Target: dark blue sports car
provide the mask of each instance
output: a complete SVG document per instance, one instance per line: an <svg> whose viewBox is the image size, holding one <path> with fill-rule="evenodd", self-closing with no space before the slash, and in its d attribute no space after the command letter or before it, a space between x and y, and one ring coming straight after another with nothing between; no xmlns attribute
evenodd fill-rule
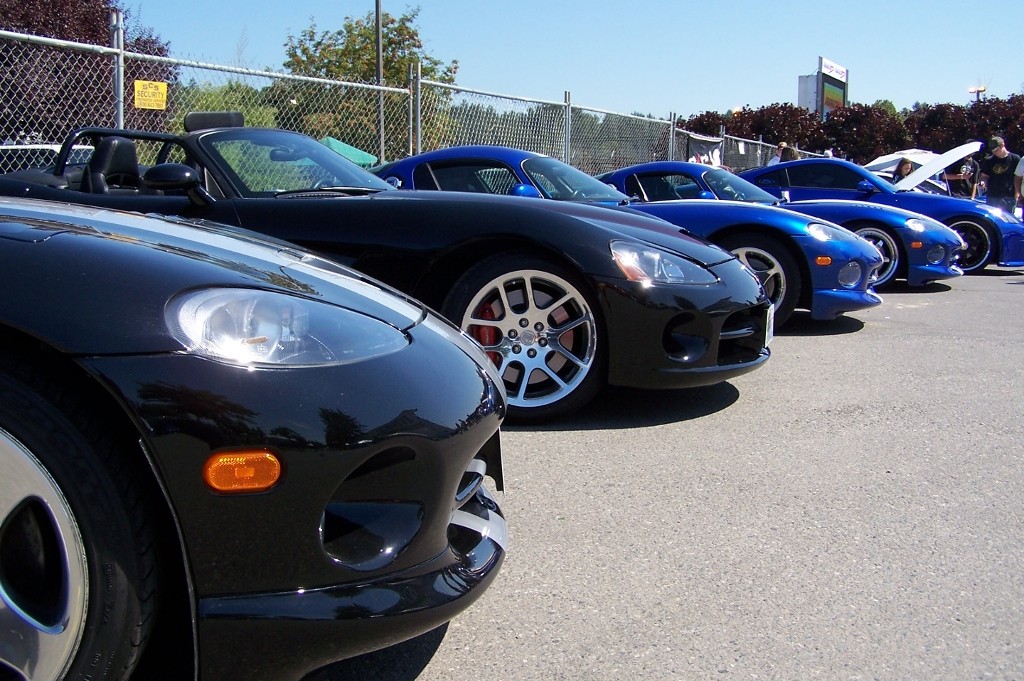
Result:
<svg viewBox="0 0 1024 681"><path fill-rule="evenodd" d="M697 201L640 202L571 166L546 155L499 146L462 146L424 153L372 169L380 177L401 188L460 191L545 198L632 209L661 218L734 253L757 274L775 307L775 324L780 327L796 308L808 309L813 319L831 319L845 312L867 308L882 303L871 286L883 259L870 243L833 224L781 209L737 202Z"/></svg>
<svg viewBox="0 0 1024 681"><path fill-rule="evenodd" d="M910 286L921 286L938 280L961 276L963 271L955 263L965 245L960 236L949 227L929 217L898 208L860 201L826 200L787 202L770 194L728 170L697 163L676 161L658 161L631 166L599 175L598 179L614 186L623 193L649 201L695 198L734 200L780 207L840 225L871 242L881 253L884 261L873 285L878 288L904 278Z"/></svg>
<svg viewBox="0 0 1024 681"><path fill-rule="evenodd" d="M847 161L823 158L798 160L750 170L739 175L776 197L786 197L792 201L815 199L845 199L866 201L905 209L931 217L949 226L963 238L967 247L960 255L958 264L965 273L979 271L989 264L1015 267L1024 266L1024 224L1017 218L1001 210L971 200L915 191L903 191L863 167Z"/></svg>

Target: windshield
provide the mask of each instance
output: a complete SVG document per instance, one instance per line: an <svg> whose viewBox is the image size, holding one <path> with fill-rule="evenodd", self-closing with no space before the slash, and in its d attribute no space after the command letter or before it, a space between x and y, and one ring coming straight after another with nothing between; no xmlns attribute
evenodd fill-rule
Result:
<svg viewBox="0 0 1024 681"><path fill-rule="evenodd" d="M547 198L559 200L628 203L629 197L597 179L567 164L549 157L528 158L523 164L524 171Z"/></svg>
<svg viewBox="0 0 1024 681"><path fill-rule="evenodd" d="M719 199L732 200L766 204L771 205L777 203L779 199L733 173L720 169L710 169L702 175L705 182Z"/></svg>
<svg viewBox="0 0 1024 681"><path fill-rule="evenodd" d="M363 193L391 190L391 186L323 144L307 136L286 131L249 128L234 128L212 132L201 137L199 142L224 171L242 197L270 196L289 192L335 188L353 190Z"/></svg>

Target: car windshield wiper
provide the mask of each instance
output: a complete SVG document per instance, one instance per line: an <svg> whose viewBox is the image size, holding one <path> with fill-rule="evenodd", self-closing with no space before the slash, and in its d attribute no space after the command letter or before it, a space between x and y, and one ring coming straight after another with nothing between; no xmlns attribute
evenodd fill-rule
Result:
<svg viewBox="0 0 1024 681"><path fill-rule="evenodd" d="M312 194L333 193L342 194L348 196L363 196L378 193L385 190L379 188L360 186L325 186L321 187L309 188L281 191L274 194L275 198L287 198L296 196Z"/></svg>

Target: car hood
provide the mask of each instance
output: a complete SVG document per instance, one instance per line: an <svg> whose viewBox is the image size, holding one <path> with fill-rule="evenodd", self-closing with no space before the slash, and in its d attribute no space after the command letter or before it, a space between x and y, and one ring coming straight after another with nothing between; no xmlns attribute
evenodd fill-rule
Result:
<svg viewBox="0 0 1024 681"><path fill-rule="evenodd" d="M982 214L992 220L1004 221L1013 220L1008 214L971 199L946 196L924 192L912 191L898 191L887 195L883 202L911 211L921 213L940 220L957 214Z"/></svg>
<svg viewBox="0 0 1024 681"><path fill-rule="evenodd" d="M787 202L779 205L783 208L820 217L835 222L840 222L851 219L864 219L877 220L885 222L894 222L898 219L901 224L910 218L921 217L918 213L897 207L878 203L838 199L812 199Z"/></svg>
<svg viewBox="0 0 1024 681"><path fill-rule="evenodd" d="M901 190L912 189L933 176L941 172L947 167L980 150L982 143L974 141L967 143L936 156L924 163L905 178L896 184L897 188Z"/></svg>
<svg viewBox="0 0 1024 681"><path fill-rule="evenodd" d="M805 236L807 226L812 220L798 213L767 205L756 203L711 199L688 199L682 200L632 204L637 210L653 215L685 228L689 227L700 234L712 234L720 229L740 224L752 225L767 224L793 236Z"/></svg>
<svg viewBox="0 0 1024 681"><path fill-rule="evenodd" d="M520 222L537 225L543 220L554 226L561 220L585 222L604 231L607 237L619 236L649 243L668 249L709 266L733 259L731 254L678 225L629 206L606 204L592 204L527 197L517 197L444 191L406 190L379 193L367 199L374 201L422 201L430 203L456 204L464 209L469 204L474 204L481 210L499 211L503 216L513 216ZM544 214L554 217L545 219Z"/></svg>
<svg viewBox="0 0 1024 681"><path fill-rule="evenodd" d="M68 352L84 354L168 352L182 350L181 344L168 335L163 310L170 299L181 292L207 286L258 288L324 301L374 318L403 331L421 322L428 314L423 305L361 274L322 259L292 245L215 223L151 218L137 214L90 207L37 201L27 202L0 198L0 265L7 278L7 294L0 299L0 319L32 320L33 328L25 330ZM61 290L61 296L39 295L39 291ZM155 269L161 277L150 276Z"/></svg>

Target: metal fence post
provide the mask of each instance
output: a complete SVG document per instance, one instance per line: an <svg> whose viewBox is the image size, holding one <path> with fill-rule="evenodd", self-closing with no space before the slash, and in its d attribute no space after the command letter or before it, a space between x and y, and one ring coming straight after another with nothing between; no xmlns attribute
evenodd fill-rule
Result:
<svg viewBox="0 0 1024 681"><path fill-rule="evenodd" d="M422 75L420 62L417 61L414 79L414 95L415 99L414 103L415 111L414 119L415 131L415 144L414 153L419 154L422 148L422 90L421 83Z"/></svg>
<svg viewBox="0 0 1024 681"><path fill-rule="evenodd" d="M111 45L117 52L115 56L115 65L113 77L113 83L115 111L115 127L124 128L124 33L123 12L118 9L111 9L110 13Z"/></svg>
<svg viewBox="0 0 1024 681"><path fill-rule="evenodd" d="M572 112L571 95L570 91L564 91L565 114L564 125L563 156L562 161L568 164L571 157L571 146Z"/></svg>
<svg viewBox="0 0 1024 681"><path fill-rule="evenodd" d="M675 113L670 111L669 118L669 126L667 160L673 161L676 160L675 153L675 131L676 127L675 120Z"/></svg>

